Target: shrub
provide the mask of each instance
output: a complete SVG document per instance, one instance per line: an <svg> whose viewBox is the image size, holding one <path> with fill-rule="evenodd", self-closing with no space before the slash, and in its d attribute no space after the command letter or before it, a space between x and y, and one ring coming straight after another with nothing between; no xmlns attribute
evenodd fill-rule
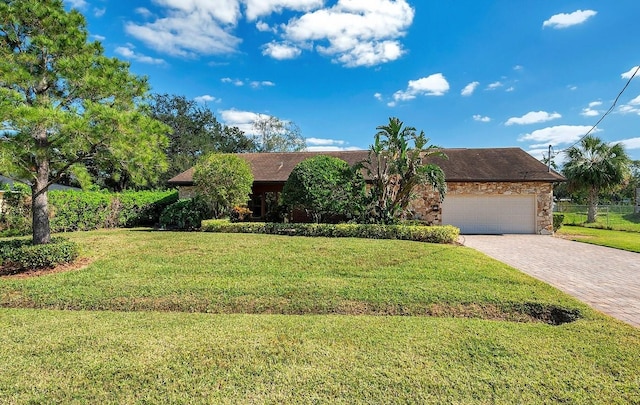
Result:
<svg viewBox="0 0 640 405"><path fill-rule="evenodd" d="M252 188L254 178L249 163L236 155L213 153L199 160L194 169L193 179L196 192L210 207L215 218L219 218L225 215L229 215L233 207L243 205L248 201Z"/></svg>
<svg viewBox="0 0 640 405"><path fill-rule="evenodd" d="M202 220L210 216L210 210L207 204L203 199L196 197L197 198L180 200L165 208L160 217L160 224L164 229L187 230L192 230L200 228Z"/></svg>
<svg viewBox="0 0 640 405"><path fill-rule="evenodd" d="M233 222L241 222L245 221L249 218L252 213L252 212L249 208L242 206L234 206L230 214L230 220Z"/></svg>
<svg viewBox="0 0 640 405"><path fill-rule="evenodd" d="M28 235L31 231L32 222L31 209L31 198L30 193L27 187L16 184L14 190L5 190L0 211L0 231L2 231L2 236L19 236Z"/></svg>
<svg viewBox="0 0 640 405"><path fill-rule="evenodd" d="M442 226L418 226L396 225L364 224L319 224L297 223L293 224L269 223L233 223L222 220L204 221L201 229L206 232L237 233L251 233L319 237L351 237L377 239L396 239L435 243L455 243L459 235L459 229L450 225Z"/></svg>
<svg viewBox="0 0 640 405"><path fill-rule="evenodd" d="M129 191L118 193L79 191L50 191L49 196L52 208L51 228L53 232L59 232L107 228L141 226L149 226L158 223L160 215L164 208L178 200L178 195L176 191L141 191L137 192Z"/></svg>
<svg viewBox="0 0 640 405"><path fill-rule="evenodd" d="M19 269L33 269L51 267L60 264L69 263L75 260L78 255L78 248L76 243L59 237L54 237L49 244L33 245L31 241L26 239L3 241L0 242L0 256L3 264L9 264L15 266Z"/></svg>
<svg viewBox="0 0 640 405"><path fill-rule="evenodd" d="M357 170L353 170L346 161L338 158L324 155L319 155L303 160L295 166L284 186L282 194L282 204L291 208L305 211L312 217L315 222L333 222L332 218L346 217L350 219L359 215L358 208L364 199L364 181L361 173Z"/></svg>
<svg viewBox="0 0 640 405"><path fill-rule="evenodd" d="M563 223L564 219L564 214L556 213L554 213L553 216L553 231L555 232L559 230Z"/></svg>

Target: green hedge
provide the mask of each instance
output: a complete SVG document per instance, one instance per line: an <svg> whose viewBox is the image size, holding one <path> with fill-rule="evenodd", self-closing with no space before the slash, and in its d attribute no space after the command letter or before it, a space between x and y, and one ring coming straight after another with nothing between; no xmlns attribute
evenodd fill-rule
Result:
<svg viewBox="0 0 640 405"><path fill-rule="evenodd" d="M164 208L178 200L178 195L176 191L148 191L113 193L104 192L50 191L49 198L52 213L51 226L52 232L63 232L104 228L111 228L141 226L151 226L159 222L159 217Z"/></svg>
<svg viewBox="0 0 640 405"><path fill-rule="evenodd" d="M562 226L564 219L564 214L556 213L554 213L553 216L553 231L556 232Z"/></svg>
<svg viewBox="0 0 640 405"><path fill-rule="evenodd" d="M207 217L211 218L210 214L210 210L205 201L200 198L196 197L191 199L182 199L166 207L160 216L160 224L164 229L175 230L193 230L201 227L201 221Z"/></svg>
<svg viewBox="0 0 640 405"><path fill-rule="evenodd" d="M459 234L459 229L450 225L442 226L383 225L373 224L320 224L298 223L289 224L252 222L238 223L233 223L223 220L208 220L202 222L201 230L208 232L237 233L254 233L299 236L328 237L351 237L377 239L396 239L435 243L453 243L457 241Z"/></svg>
<svg viewBox="0 0 640 405"><path fill-rule="evenodd" d="M0 257L2 260L2 264L8 264L18 269L35 269L40 268L53 267L58 264L69 263L75 260L78 255L78 248L76 243L59 237L56 237L51 239L51 243L42 245L33 245L31 240L20 239L16 240L0 241Z"/></svg>

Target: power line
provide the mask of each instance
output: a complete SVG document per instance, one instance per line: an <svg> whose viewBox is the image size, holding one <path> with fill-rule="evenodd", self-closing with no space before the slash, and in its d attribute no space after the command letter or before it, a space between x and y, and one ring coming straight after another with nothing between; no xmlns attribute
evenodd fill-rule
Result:
<svg viewBox="0 0 640 405"><path fill-rule="evenodd" d="M603 115L593 126L589 131L573 144L571 146L564 149L557 153L562 153L573 147L579 143L598 127L598 125L602 122L604 118L612 112L616 105L618 101L633 79L637 74L640 70L640 65L636 67L634 72L629 79L616 98L611 106Z"/></svg>

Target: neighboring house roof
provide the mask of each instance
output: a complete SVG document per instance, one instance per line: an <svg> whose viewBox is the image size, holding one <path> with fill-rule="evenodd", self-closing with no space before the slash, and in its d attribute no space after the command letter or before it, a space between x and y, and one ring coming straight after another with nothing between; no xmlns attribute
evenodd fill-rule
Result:
<svg viewBox="0 0 640 405"><path fill-rule="evenodd" d="M50 191L57 190L68 191L66 190L82 191L82 189L74 187L62 185L55 183L48 187L49 192ZM0 175L0 183L4 184L8 184L9 186L13 186L14 180L8 177Z"/></svg>
<svg viewBox="0 0 640 405"><path fill-rule="evenodd" d="M532 181L555 182L565 181L564 177L554 171L549 172L545 165L520 148L488 148L486 149L441 149L449 157L447 159L431 156L427 158L427 162L436 164L441 167L445 174L446 181L451 182L457 181L466 182L513 181ZM326 155L337 157L352 165L367 158L369 150L359 150L355 151L296 152L274 153L246 153L237 155L247 161L251 166L255 183L278 183L286 181L294 167L303 160L313 156ZM167 181L172 185L193 185L193 168L183 172Z"/></svg>

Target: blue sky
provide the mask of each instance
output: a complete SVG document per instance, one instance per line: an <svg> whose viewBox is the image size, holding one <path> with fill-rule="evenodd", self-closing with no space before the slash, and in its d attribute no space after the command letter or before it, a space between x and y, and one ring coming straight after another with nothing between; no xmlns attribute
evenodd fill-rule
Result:
<svg viewBox="0 0 640 405"><path fill-rule="evenodd" d="M438 1L424 0L129 0L64 0L68 7L77 7L86 17L92 39L102 41L106 54L130 61L133 73L148 76L153 92L183 95L208 105L220 121L251 133L251 121L260 113L297 123L311 150L367 149L377 128L394 116L426 133L433 144L444 147L521 147L540 159L550 143L557 153L577 142L606 112L640 63L637 28L640 0L591 1L475 0ZM600 124L595 134L608 142L623 142L632 158L640 160L640 73L629 85L611 114Z"/></svg>

